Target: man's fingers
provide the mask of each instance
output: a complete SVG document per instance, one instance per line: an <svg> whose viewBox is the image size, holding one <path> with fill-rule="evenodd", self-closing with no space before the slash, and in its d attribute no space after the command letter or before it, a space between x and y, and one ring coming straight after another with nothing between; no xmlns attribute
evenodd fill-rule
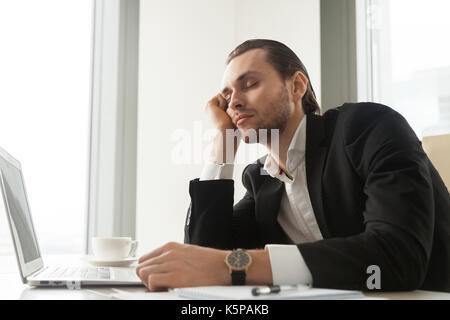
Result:
<svg viewBox="0 0 450 320"><path fill-rule="evenodd" d="M159 291L174 287L172 283L173 283L173 275L169 273L159 273L155 274L150 274L146 280L146 284L147 288L151 291Z"/></svg>
<svg viewBox="0 0 450 320"><path fill-rule="evenodd" d="M159 265L170 261L174 259L175 259L175 252L171 250L164 252L160 255L146 260L139 264L136 268L136 273L139 275L140 270L153 265Z"/></svg>
<svg viewBox="0 0 450 320"><path fill-rule="evenodd" d="M215 96L209 100L205 106L204 111L209 112L207 111L211 111L214 108L220 107L220 103L218 99L217 95Z"/></svg>
<svg viewBox="0 0 450 320"><path fill-rule="evenodd" d="M228 103L220 93L218 94L209 100L205 107L205 111L206 111L211 108L216 108L218 107L224 111L226 111Z"/></svg>
<svg viewBox="0 0 450 320"><path fill-rule="evenodd" d="M149 289L149 290L154 291L165 288L172 287L175 281L176 273L180 271L179 265L176 261L171 261L166 263L155 265L147 266L143 268L139 271L138 275L142 281Z"/></svg>
<svg viewBox="0 0 450 320"><path fill-rule="evenodd" d="M146 282L149 275L153 273L161 273L162 268L161 265L151 265L153 266L149 266L141 268L136 272L140 279L146 284L147 284Z"/></svg>
<svg viewBox="0 0 450 320"><path fill-rule="evenodd" d="M216 96L218 100L218 105L222 110L226 111L228 106L227 107L227 102L221 94L220 93Z"/></svg>
<svg viewBox="0 0 450 320"><path fill-rule="evenodd" d="M149 259L159 256L166 251L178 246L181 245L181 244L173 242L169 242L158 248L144 255L139 258L138 263L141 263Z"/></svg>
<svg viewBox="0 0 450 320"><path fill-rule="evenodd" d="M165 248L166 247L162 246L144 255L139 258L138 263L140 264L148 260L161 255L164 252Z"/></svg>
<svg viewBox="0 0 450 320"><path fill-rule="evenodd" d="M169 264L163 263L165 264L159 264L147 266L144 267L139 269L139 271L137 271L137 274L141 280L146 281L149 275L154 274L161 273L165 273L169 271L170 269L170 264Z"/></svg>
<svg viewBox="0 0 450 320"><path fill-rule="evenodd" d="M148 254L144 256L139 259L139 264L136 268L136 274L140 277L140 273L143 268L154 265L158 265L176 261L180 260L184 253L186 248L191 246L174 242L170 242Z"/></svg>

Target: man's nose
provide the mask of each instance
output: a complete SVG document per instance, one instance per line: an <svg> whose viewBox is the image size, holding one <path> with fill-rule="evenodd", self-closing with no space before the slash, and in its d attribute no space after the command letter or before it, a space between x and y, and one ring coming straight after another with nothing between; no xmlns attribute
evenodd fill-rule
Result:
<svg viewBox="0 0 450 320"><path fill-rule="evenodd" d="M232 110L237 110L242 109L243 105L243 101L237 96L232 95L234 96L231 99L229 106Z"/></svg>

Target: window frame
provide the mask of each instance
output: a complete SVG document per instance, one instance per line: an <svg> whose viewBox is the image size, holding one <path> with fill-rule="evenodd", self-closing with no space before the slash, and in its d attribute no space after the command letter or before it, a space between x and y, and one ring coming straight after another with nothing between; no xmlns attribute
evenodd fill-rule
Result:
<svg viewBox="0 0 450 320"><path fill-rule="evenodd" d="M321 0L320 7L321 41L321 103L323 112L331 108L337 107L346 102L356 101L359 97L358 93L357 62L358 58L357 53L356 33L357 29L356 24L356 5L355 0Z"/></svg>
<svg viewBox="0 0 450 320"><path fill-rule="evenodd" d="M136 181L137 135L138 65L139 13L139 0L94 0L93 7L92 64L91 91L91 112L88 185L86 254L90 252L92 236L124 236L135 237L136 229Z"/></svg>
<svg viewBox="0 0 450 320"><path fill-rule="evenodd" d="M372 41L377 19L374 0L321 0L321 36L322 100L323 111L336 107L345 102L374 101L374 79Z"/></svg>

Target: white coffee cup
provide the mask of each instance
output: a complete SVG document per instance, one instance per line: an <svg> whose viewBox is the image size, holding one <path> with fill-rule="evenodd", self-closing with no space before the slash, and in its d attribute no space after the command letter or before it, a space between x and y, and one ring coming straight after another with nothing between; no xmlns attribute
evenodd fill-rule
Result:
<svg viewBox="0 0 450 320"><path fill-rule="evenodd" d="M134 257L137 249L138 241L134 241L131 237L92 237L92 250L94 255L96 259L102 260L113 261L122 260L130 257Z"/></svg>

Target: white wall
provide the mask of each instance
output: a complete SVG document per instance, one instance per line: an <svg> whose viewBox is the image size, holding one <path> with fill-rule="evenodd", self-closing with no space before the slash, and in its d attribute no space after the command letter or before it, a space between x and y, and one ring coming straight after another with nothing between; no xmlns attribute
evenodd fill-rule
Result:
<svg viewBox="0 0 450 320"><path fill-rule="evenodd" d="M185 132L193 137L211 128L202 110L206 102L219 91L226 58L229 52L246 39L267 38L283 42L297 53L308 69L316 94L320 97L320 18L319 0L286 0L282 1L256 0L237 1L223 0L159 0L142 0L140 11L139 97L137 192L137 239L141 241L139 253L144 253L168 241L183 241L185 215L190 201L188 191L189 181L199 176L202 166L202 153L207 149L208 141L192 140L192 155L190 164L176 164L171 157L181 140L173 140L176 133ZM234 175L236 183L235 202L245 193L240 178L245 161L253 161L265 152L262 148L241 146Z"/></svg>

